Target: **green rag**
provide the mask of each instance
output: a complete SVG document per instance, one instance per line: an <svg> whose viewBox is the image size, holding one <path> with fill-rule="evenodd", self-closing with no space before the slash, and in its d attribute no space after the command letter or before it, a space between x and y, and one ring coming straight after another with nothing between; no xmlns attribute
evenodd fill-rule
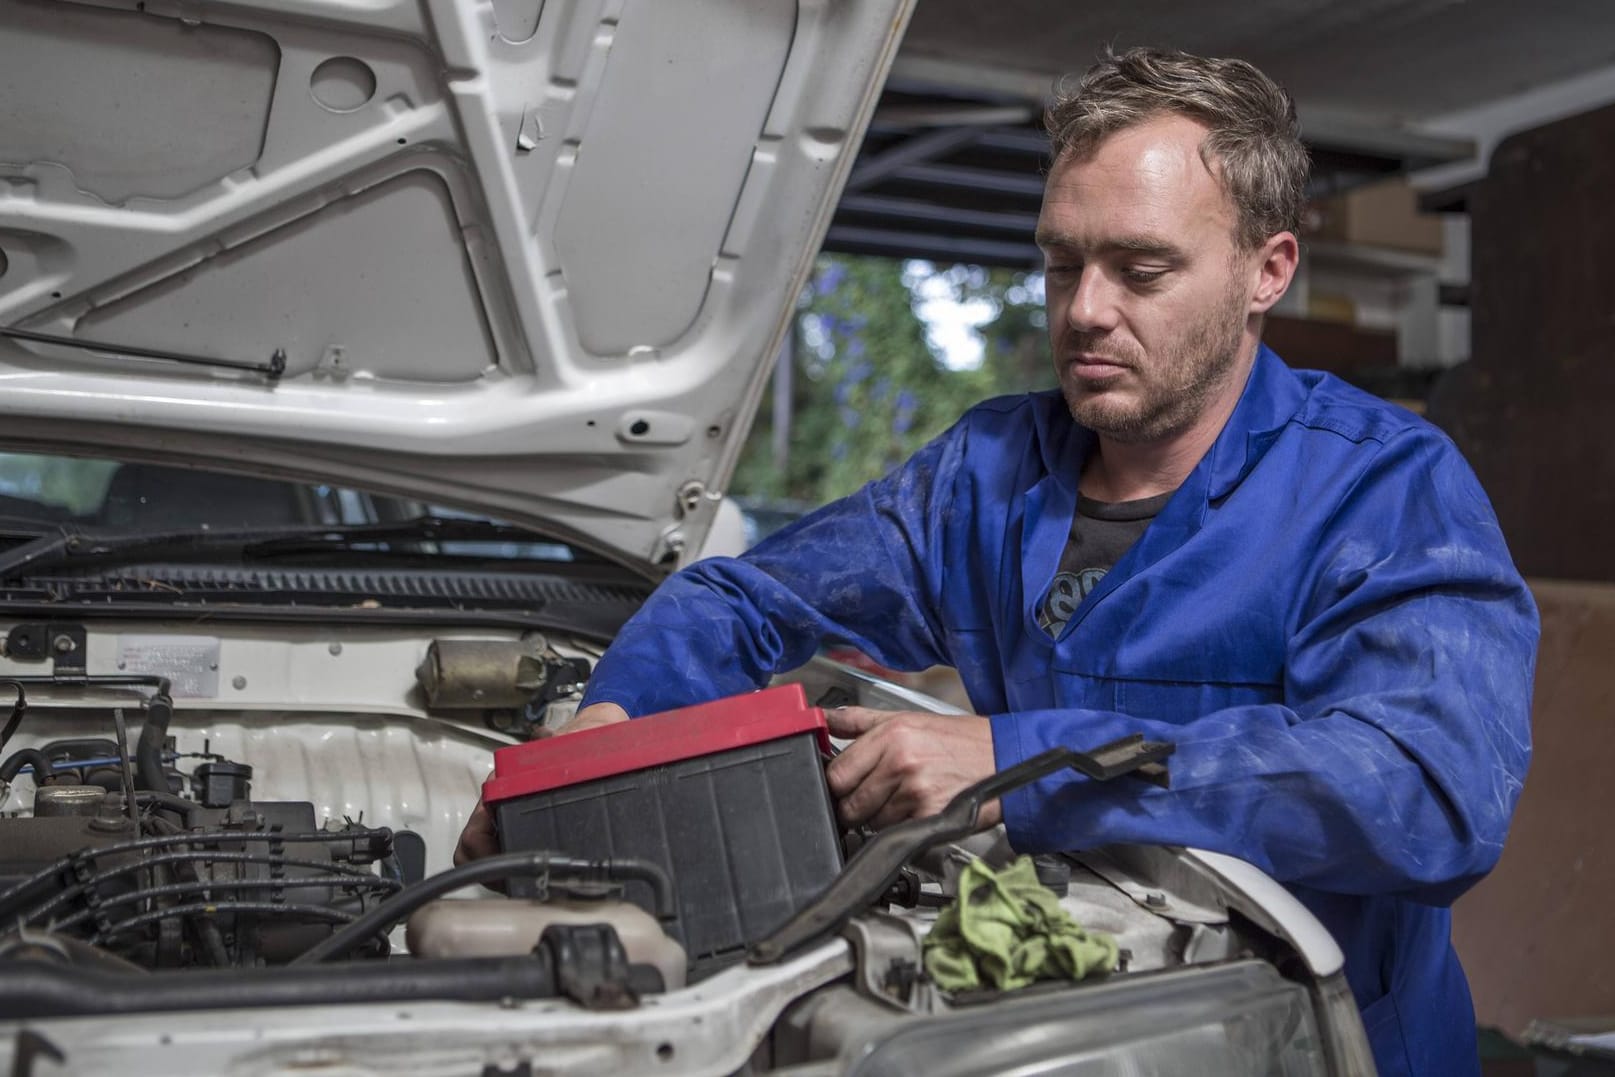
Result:
<svg viewBox="0 0 1615 1077"><path fill-rule="evenodd" d="M960 876L957 899L943 910L923 944L924 966L932 981L942 990L955 991L983 988L1014 990L1039 980L1083 978L1115 969L1119 950L1112 935L1086 932L1060 906L1058 897L1037 879L1032 860L1024 855L998 873L979 860L966 865Z"/></svg>

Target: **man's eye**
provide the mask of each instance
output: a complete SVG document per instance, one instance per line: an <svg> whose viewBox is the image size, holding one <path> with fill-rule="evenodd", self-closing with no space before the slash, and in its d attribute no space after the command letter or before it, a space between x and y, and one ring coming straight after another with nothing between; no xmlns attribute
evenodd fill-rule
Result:
<svg viewBox="0 0 1615 1077"><path fill-rule="evenodd" d="M1137 284L1148 284L1156 282L1166 274L1167 270L1162 269L1129 268L1124 271L1124 276L1129 282Z"/></svg>
<svg viewBox="0 0 1615 1077"><path fill-rule="evenodd" d="M1045 268L1045 275L1064 279L1080 276L1082 269L1081 264L1047 264Z"/></svg>

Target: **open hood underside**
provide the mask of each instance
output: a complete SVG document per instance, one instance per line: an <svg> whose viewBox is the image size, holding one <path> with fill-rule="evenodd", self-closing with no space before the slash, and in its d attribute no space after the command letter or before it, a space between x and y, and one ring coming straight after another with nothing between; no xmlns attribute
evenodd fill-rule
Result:
<svg viewBox="0 0 1615 1077"><path fill-rule="evenodd" d="M726 480L909 10L910 0L246 0L239 3L0 1L0 326L112 347L71 347L42 338L0 337L0 439L8 446L102 452L326 480L491 511L618 555L659 562L698 545Z"/></svg>

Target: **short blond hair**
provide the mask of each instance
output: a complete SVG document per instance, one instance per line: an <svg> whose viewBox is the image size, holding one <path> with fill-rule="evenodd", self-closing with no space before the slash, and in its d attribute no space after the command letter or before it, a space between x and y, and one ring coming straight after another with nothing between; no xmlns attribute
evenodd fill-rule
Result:
<svg viewBox="0 0 1615 1077"><path fill-rule="evenodd" d="M1204 124L1209 132L1201 148L1202 159L1228 192L1236 211L1236 239L1247 248L1255 248L1280 231L1298 232L1304 205L1310 159L1300 139L1295 106L1288 93L1254 66L1242 60L1202 57L1176 50L1134 48L1118 54L1107 49L1102 59L1073 84L1062 83L1044 115L1054 160L1089 157L1108 136L1161 115L1180 114Z"/></svg>

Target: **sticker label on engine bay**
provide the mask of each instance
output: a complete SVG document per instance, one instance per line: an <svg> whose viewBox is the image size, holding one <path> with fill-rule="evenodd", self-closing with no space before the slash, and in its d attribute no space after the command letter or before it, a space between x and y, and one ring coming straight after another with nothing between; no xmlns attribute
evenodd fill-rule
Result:
<svg viewBox="0 0 1615 1077"><path fill-rule="evenodd" d="M171 695L175 698L214 698L218 695L220 640L215 637L155 635L124 635L119 637L117 667L120 673L163 676L171 681Z"/></svg>

